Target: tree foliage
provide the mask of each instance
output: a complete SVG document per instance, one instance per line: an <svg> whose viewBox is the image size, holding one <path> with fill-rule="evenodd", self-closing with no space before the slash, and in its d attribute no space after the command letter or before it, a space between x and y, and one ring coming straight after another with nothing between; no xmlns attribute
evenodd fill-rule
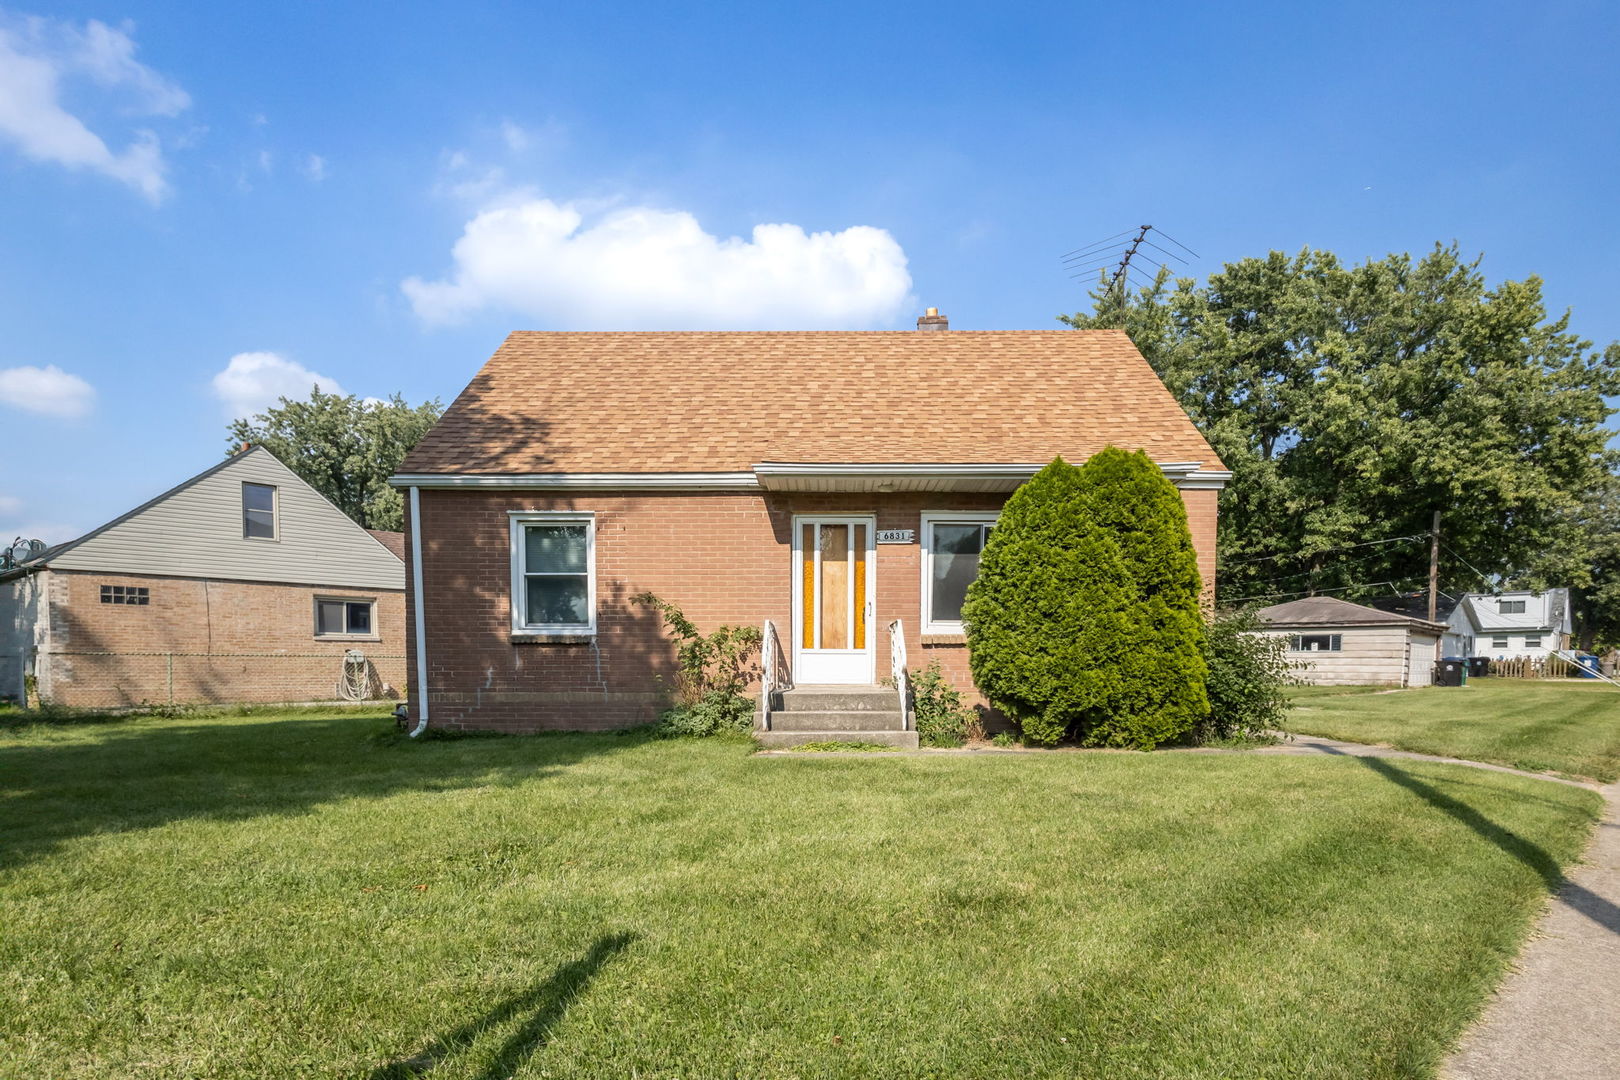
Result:
<svg viewBox="0 0 1620 1080"><path fill-rule="evenodd" d="M1117 696L1117 653L1130 632L1125 618L1129 600L1123 560L1115 540L1087 513L1079 469L1058 457L1015 491L1006 502L981 556L978 575L968 591L963 609L974 681L987 697L1019 723L1027 742L1054 745L1072 728L1085 728Z"/></svg>
<svg viewBox="0 0 1620 1080"><path fill-rule="evenodd" d="M1426 533L1435 509L1443 515L1442 582L1452 588L1478 590L1495 581L1531 584L1590 562L1592 534L1581 525L1584 507L1616 467L1604 396L1620 393L1620 345L1599 352L1569 331L1569 315L1549 320L1536 276L1488 288L1476 262L1462 260L1455 247L1438 247L1419 259L1403 254L1348 267L1328 252L1273 253L1228 264L1202 284L1165 275L1120 303L1099 290L1093 312L1062 317L1071 327L1124 327L1235 475L1221 499L1220 586L1223 597L1339 590L1348 598L1421 586L1427 578L1427 547L1421 540L1355 547L1350 545Z"/></svg>
<svg viewBox="0 0 1620 1080"><path fill-rule="evenodd" d="M1222 613L1209 624L1206 640L1207 688L1211 710L1200 734L1203 742L1215 739L1261 739L1284 729L1290 705L1286 688L1295 682L1287 655L1287 638L1259 633L1264 627L1252 609Z"/></svg>
<svg viewBox="0 0 1620 1080"><path fill-rule="evenodd" d="M404 512L402 494L388 485L386 479L397 471L406 454L434 424L444 409L437 399L412 407L397 393L384 402L362 400L352 395L328 394L313 386L309 400L293 401L285 398L264 413L232 422L228 436L233 453L245 442L265 447L293 471L364 528L396 531L403 530Z"/></svg>

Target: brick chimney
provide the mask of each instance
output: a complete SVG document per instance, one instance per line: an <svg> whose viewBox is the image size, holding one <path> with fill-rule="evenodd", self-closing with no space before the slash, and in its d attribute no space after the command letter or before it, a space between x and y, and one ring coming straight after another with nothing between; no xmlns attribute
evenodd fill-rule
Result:
<svg viewBox="0 0 1620 1080"><path fill-rule="evenodd" d="M923 315L917 319L917 331L945 331L949 329L948 318L940 314L936 307L928 307Z"/></svg>

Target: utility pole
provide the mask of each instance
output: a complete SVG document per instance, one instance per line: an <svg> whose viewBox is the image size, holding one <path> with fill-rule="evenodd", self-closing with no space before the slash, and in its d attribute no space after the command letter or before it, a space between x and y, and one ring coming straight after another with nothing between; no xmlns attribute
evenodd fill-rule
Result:
<svg viewBox="0 0 1620 1080"><path fill-rule="evenodd" d="M1437 508L1433 513L1431 536L1429 569L1428 604L1427 613L1430 623L1437 621L1438 605L1439 558L1441 511Z"/></svg>

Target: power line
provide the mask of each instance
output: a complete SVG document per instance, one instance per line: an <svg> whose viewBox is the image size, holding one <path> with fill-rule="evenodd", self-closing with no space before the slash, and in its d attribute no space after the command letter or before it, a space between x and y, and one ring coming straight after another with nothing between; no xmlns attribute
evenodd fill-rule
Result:
<svg viewBox="0 0 1620 1080"><path fill-rule="evenodd" d="M1461 563L1476 574L1489 586L1494 590L1498 583L1490 576L1481 571L1470 563L1454 549L1442 540L1441 545Z"/></svg>
<svg viewBox="0 0 1620 1080"><path fill-rule="evenodd" d="M1427 539L1427 534L1418 534L1379 540L1369 541L1332 548L1315 550L1307 554L1296 551L1239 560L1225 560L1222 565L1229 566L1244 565L1261 562L1292 558L1301 558L1364 547L1423 539Z"/></svg>
<svg viewBox="0 0 1620 1080"><path fill-rule="evenodd" d="M1234 598L1223 598L1224 603L1238 603L1249 600L1264 599L1279 597L1322 595L1365 588L1371 588L1382 585L1387 586L1393 591L1399 592L1401 584L1410 582L1417 579L1408 577L1392 580L1353 584L1336 588L1310 591L1278 592L1255 594Z"/></svg>

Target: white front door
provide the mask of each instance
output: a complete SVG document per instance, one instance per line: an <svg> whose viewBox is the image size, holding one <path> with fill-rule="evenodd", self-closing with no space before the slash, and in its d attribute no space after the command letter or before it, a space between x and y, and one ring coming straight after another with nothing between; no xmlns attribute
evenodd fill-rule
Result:
<svg viewBox="0 0 1620 1080"><path fill-rule="evenodd" d="M794 681L799 684L832 683L870 685L874 682L874 612L875 520L871 515L817 516L796 516L793 523Z"/></svg>

